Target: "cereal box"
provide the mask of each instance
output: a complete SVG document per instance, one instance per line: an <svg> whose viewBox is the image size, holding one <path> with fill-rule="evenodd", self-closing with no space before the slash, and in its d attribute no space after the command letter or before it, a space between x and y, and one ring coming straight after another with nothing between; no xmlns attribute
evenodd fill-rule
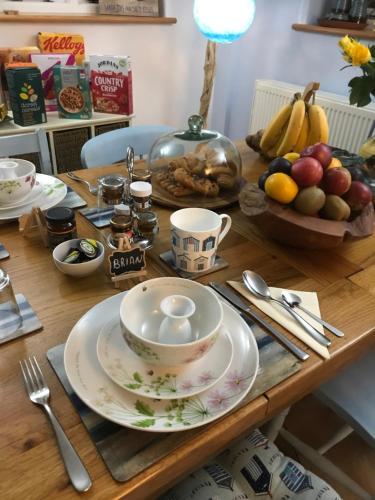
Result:
<svg viewBox="0 0 375 500"><path fill-rule="evenodd" d="M130 57L124 56L90 55L91 86L94 110L98 112L103 112L129 115L133 113L132 80L132 74L130 62Z"/></svg>
<svg viewBox="0 0 375 500"><path fill-rule="evenodd" d="M57 104L60 118L87 119L91 118L92 114L89 84L85 71L83 67L67 66L58 65L53 67L54 82L54 86L57 99Z"/></svg>
<svg viewBox="0 0 375 500"><path fill-rule="evenodd" d="M46 122L46 116L44 103L42 83L40 70L34 64L28 63L12 63L7 66L5 71L8 85L10 103L13 114L14 122L19 125L24 126L28 126Z"/></svg>
<svg viewBox="0 0 375 500"><path fill-rule="evenodd" d="M84 40L82 35L67 33L58 33L40 32L38 35L38 45L42 52L43 53L56 54L54 53L63 54L72 54L75 56L76 64L81 66L84 62L85 56Z"/></svg>
<svg viewBox="0 0 375 500"><path fill-rule="evenodd" d="M70 66L75 64L75 58L73 54L31 54L31 61L37 65L41 72L44 95L46 111L57 111L57 102L54 89L53 68L56 65L65 65Z"/></svg>

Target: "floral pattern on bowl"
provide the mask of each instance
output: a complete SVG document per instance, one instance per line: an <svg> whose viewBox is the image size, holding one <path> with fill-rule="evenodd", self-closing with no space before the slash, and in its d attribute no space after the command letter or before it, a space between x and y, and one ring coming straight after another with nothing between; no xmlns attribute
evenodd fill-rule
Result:
<svg viewBox="0 0 375 500"><path fill-rule="evenodd" d="M100 364L108 376L120 386L140 396L164 399L183 398L193 396L210 388L224 376L229 368L233 354L232 342L223 327L220 331L219 338L213 347L202 359L185 365L165 367L159 367L148 363L139 358L123 340L121 328L118 319L105 324L100 333L97 344L97 353Z"/></svg>

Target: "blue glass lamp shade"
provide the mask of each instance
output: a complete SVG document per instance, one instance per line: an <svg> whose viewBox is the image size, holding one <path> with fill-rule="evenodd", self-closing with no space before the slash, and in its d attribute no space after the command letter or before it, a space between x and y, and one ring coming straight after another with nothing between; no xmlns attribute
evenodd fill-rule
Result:
<svg viewBox="0 0 375 500"><path fill-rule="evenodd" d="M210 40L219 43L230 43L241 37L248 29L253 22L255 11L255 0L195 0L193 13L195 21L203 35Z"/></svg>

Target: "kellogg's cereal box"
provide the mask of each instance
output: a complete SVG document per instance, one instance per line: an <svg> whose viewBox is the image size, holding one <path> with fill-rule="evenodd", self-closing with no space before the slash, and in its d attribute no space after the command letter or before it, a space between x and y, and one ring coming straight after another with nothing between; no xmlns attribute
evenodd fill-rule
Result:
<svg viewBox="0 0 375 500"><path fill-rule="evenodd" d="M77 65L81 65L84 63L85 53L84 40L82 35L66 33L58 33L40 32L38 35L38 45L42 52L43 53L73 54Z"/></svg>
<svg viewBox="0 0 375 500"><path fill-rule="evenodd" d="M75 64L75 58L73 54L31 54L31 61L37 65L41 72L43 87L46 111L57 111L57 102L54 88L53 67L57 65L65 65L70 66Z"/></svg>
<svg viewBox="0 0 375 500"><path fill-rule="evenodd" d="M132 74L130 62L130 58L126 56L89 55L91 75L91 86L94 111L101 112L129 115L133 114L132 79Z"/></svg>
<svg viewBox="0 0 375 500"><path fill-rule="evenodd" d="M22 126L29 126L47 122L44 103L42 83L40 70L34 64L28 63L12 63L7 65L5 73L8 85L10 102L14 120L15 123Z"/></svg>
<svg viewBox="0 0 375 500"><path fill-rule="evenodd" d="M92 116L92 112L90 95L89 84L85 71L83 67L55 65L53 69L54 79L54 85L57 101L59 116L64 118L83 119L90 119Z"/></svg>

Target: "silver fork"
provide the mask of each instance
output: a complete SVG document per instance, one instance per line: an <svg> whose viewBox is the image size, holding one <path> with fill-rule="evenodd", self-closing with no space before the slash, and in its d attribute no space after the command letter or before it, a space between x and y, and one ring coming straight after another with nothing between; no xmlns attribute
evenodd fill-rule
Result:
<svg viewBox="0 0 375 500"><path fill-rule="evenodd" d="M20 365L26 387L30 400L34 403L42 406L50 420L56 437L62 458L67 472L72 484L77 491L84 492L88 490L92 484L90 476L72 445L68 439L56 417L54 415L49 405L50 390L47 385L41 370L34 355L27 360L20 361Z"/></svg>
<svg viewBox="0 0 375 500"><path fill-rule="evenodd" d="M89 191L91 194L96 195L98 191L98 189L97 187L90 184L89 182L74 174L73 172L69 171L70 172L66 172L66 175L71 179L80 182L84 184L88 187Z"/></svg>

